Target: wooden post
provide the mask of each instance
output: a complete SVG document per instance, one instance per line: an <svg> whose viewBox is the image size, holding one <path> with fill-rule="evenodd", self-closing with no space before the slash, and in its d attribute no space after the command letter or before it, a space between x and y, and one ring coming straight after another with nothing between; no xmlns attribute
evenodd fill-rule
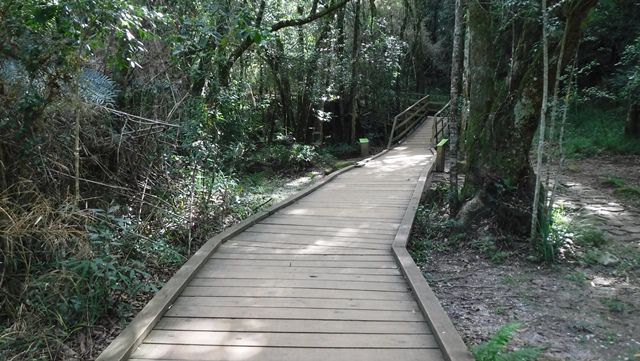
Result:
<svg viewBox="0 0 640 361"><path fill-rule="evenodd" d="M437 173L438 172L444 172L445 168L445 162L446 156L445 151L445 147L448 141L448 139L443 139L437 144L436 149L436 160L435 164Z"/></svg>

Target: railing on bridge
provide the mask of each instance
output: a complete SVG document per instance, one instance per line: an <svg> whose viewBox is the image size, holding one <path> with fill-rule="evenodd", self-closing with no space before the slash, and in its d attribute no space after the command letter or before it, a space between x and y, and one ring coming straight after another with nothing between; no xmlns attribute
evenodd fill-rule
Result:
<svg viewBox="0 0 640 361"><path fill-rule="evenodd" d="M450 107L450 100L434 115L434 126L433 124L434 143L436 144L442 139L448 137L449 131L449 126L448 119L445 115L445 111Z"/></svg>
<svg viewBox="0 0 640 361"><path fill-rule="evenodd" d="M422 98L399 114L394 117L387 148L390 148L393 144L407 135L414 127L422 122L428 115L429 96L427 95Z"/></svg>

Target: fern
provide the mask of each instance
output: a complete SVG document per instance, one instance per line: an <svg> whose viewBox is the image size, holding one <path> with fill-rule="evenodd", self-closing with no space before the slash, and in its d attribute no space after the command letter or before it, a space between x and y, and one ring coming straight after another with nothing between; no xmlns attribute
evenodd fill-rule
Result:
<svg viewBox="0 0 640 361"><path fill-rule="evenodd" d="M97 105L110 106L114 105L116 99L117 93L115 82L105 75L93 69L86 68L83 69L78 78L78 88L79 94L86 102Z"/></svg>
<svg viewBox="0 0 640 361"><path fill-rule="evenodd" d="M536 361L542 352L542 348L533 347L529 347L516 351L508 351L507 346L511 340L514 334L522 325L518 323L511 323L513 324L508 324L499 329L497 332L487 343L480 345L473 349L473 354L476 360L477 361Z"/></svg>

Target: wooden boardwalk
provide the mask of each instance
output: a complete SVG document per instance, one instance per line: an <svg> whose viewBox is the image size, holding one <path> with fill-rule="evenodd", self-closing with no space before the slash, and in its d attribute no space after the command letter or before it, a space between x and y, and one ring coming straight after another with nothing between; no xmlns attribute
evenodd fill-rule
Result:
<svg viewBox="0 0 640 361"><path fill-rule="evenodd" d="M281 361L392 361L469 360L468 353L439 305L428 305L436 300L403 248L425 178L435 157L431 149L431 123L425 122L402 144L361 166L342 173L305 196L238 232L208 252L172 298L156 296L168 302L165 308L155 306L162 314L145 313L132 323L133 333L128 329L101 355L100 360L136 360ZM401 255L394 251L399 238L402 244ZM405 264L415 268L408 273ZM141 341L132 340L134 333Z"/></svg>

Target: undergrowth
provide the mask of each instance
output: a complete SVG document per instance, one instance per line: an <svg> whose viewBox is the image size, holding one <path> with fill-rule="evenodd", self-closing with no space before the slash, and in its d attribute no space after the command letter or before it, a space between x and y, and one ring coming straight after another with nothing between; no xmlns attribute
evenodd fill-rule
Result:
<svg viewBox="0 0 640 361"><path fill-rule="evenodd" d="M552 209L548 227L542 235L542 239L537 248L537 257L542 261L548 263L552 263L571 258L576 258L578 253L603 247L608 241L603 232L588 221L574 218L561 207Z"/></svg>
<svg viewBox="0 0 640 361"><path fill-rule="evenodd" d="M508 346L512 339L514 334L521 326L519 323L513 323L504 326L498 330L496 334L487 342L475 347L472 351L476 361L536 361L541 355L544 349L536 347L525 347L518 350L508 350Z"/></svg>
<svg viewBox="0 0 640 361"><path fill-rule="evenodd" d="M580 158L608 153L613 154L640 154L640 141L624 135L625 119L625 107L605 108L580 104L577 106L573 106L568 118L564 146L567 157Z"/></svg>
<svg viewBox="0 0 640 361"><path fill-rule="evenodd" d="M72 199L60 202L47 197L34 188L29 192L24 189L0 193L0 230L2 271L0 280L0 360L48 360L78 358L89 359L96 355L93 349L105 331L133 316L184 262L209 236L279 200L284 180L267 171L239 178L218 173L214 178L199 174L192 178L190 174L176 175L172 196L159 207L140 212L137 201L120 205L113 203L109 207L77 208ZM188 182L194 178L196 186L190 187Z"/></svg>

